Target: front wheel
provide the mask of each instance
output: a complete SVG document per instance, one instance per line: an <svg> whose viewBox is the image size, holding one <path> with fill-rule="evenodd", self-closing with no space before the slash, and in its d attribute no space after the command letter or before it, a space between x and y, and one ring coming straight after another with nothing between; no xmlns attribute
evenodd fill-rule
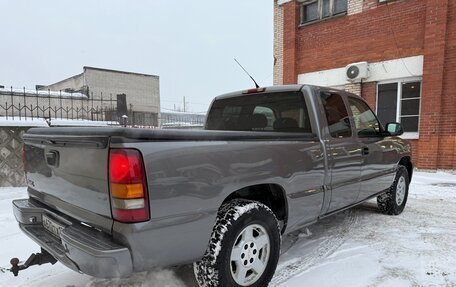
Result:
<svg viewBox="0 0 456 287"><path fill-rule="evenodd" d="M266 206L255 201L239 200L234 200L222 206L218 214L216 223L214 227L207 251L201 261L194 263L194 271L197 282L202 287L231 286L235 287L246 286L258 287L268 285L275 271L279 257L281 236L278 221L272 211Z"/></svg>
<svg viewBox="0 0 456 287"><path fill-rule="evenodd" d="M381 195L377 197L377 201L378 207L380 211L386 214L393 215L399 215L404 210L407 200L408 196L409 184L409 178L407 169L403 166L399 166L395 179L391 187L386 193Z"/></svg>

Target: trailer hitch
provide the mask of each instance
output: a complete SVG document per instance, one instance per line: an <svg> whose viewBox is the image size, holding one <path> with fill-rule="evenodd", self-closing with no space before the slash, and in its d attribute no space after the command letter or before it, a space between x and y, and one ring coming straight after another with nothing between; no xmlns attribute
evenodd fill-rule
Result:
<svg viewBox="0 0 456 287"><path fill-rule="evenodd" d="M19 265L19 259L17 258L11 258L10 262L12 266L9 270L10 271L15 275L13 276L18 276L19 271L22 270L26 269L31 266L36 265L40 265L48 263L51 263L53 266L57 261L52 255L45 250L41 248L41 253L32 253L25 263Z"/></svg>

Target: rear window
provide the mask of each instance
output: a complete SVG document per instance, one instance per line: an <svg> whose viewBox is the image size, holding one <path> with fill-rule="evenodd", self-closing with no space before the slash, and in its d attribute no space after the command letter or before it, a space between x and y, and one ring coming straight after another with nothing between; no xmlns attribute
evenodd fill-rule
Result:
<svg viewBox="0 0 456 287"><path fill-rule="evenodd" d="M211 130L252 131L286 132L303 133L312 133L308 110L301 92L288 92L284 93L277 93L248 95L225 99L216 100L213 104L209 113L207 122L206 129Z"/></svg>

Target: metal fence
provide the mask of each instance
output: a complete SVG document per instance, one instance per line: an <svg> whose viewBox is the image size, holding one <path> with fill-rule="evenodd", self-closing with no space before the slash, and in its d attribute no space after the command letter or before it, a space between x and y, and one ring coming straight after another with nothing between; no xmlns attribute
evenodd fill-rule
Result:
<svg viewBox="0 0 456 287"><path fill-rule="evenodd" d="M177 113L169 112L162 112L160 116L160 127L166 129L203 129L206 117L204 114L188 113L183 113L175 112Z"/></svg>
<svg viewBox="0 0 456 287"><path fill-rule="evenodd" d="M61 120L60 125L70 124L75 125L84 121L97 122L104 125L126 125L131 127L148 128L181 129L202 129L205 122L205 114L170 112L165 112L160 114L130 110L126 110L121 113L118 112L117 105L117 95L95 95L91 92L90 97L84 94L76 92L53 91L18 89L12 87L8 88L4 88L0 86L0 119L13 120L44 120L50 125L56 125L56 120ZM122 117L125 112L127 119Z"/></svg>
<svg viewBox="0 0 456 287"><path fill-rule="evenodd" d="M105 121L119 121L116 111L117 101L112 95L108 97L101 95L98 98L90 97L80 93L56 92L8 88L10 89L0 88L0 116L8 120L23 119L53 119L76 120Z"/></svg>

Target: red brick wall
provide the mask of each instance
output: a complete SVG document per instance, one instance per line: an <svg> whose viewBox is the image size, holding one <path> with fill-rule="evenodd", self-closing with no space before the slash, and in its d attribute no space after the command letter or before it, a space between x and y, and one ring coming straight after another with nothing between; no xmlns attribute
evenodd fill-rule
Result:
<svg viewBox="0 0 456 287"><path fill-rule="evenodd" d="M362 86L362 91L361 95L364 99L369 105L373 110L375 113L376 109L376 98L377 88L377 84L376 82L373 82L369 83L364 83Z"/></svg>
<svg viewBox="0 0 456 287"><path fill-rule="evenodd" d="M284 83L297 83L297 74L342 67L350 63L361 61L376 62L424 54L423 88L422 92L419 140L411 140L415 165L421 168L429 168L456 169L456 0L404 0L390 1L386 4L379 4L377 0L364 0L362 13L346 16L337 17L316 23L299 27L299 6L295 0L284 5ZM375 110L376 98L376 83L364 83L362 89L362 95Z"/></svg>
<svg viewBox="0 0 456 287"><path fill-rule="evenodd" d="M441 116L440 121L440 136L438 158L438 163L440 168L449 169L456 169L456 1L449 0L448 6L445 54L444 63L443 88Z"/></svg>
<svg viewBox="0 0 456 287"><path fill-rule="evenodd" d="M296 36L297 30L296 28L299 24L299 6L293 1L284 5L284 18L283 33L284 37L283 41L283 84L289 84L296 83L297 74L295 69L296 67L296 51L297 41Z"/></svg>
<svg viewBox="0 0 456 287"><path fill-rule="evenodd" d="M379 0L363 0L363 11L366 11L370 9L374 9L378 7L379 6L390 4L394 1L402 1L400 0L388 0L388 2L384 2L380 3Z"/></svg>
<svg viewBox="0 0 456 287"><path fill-rule="evenodd" d="M420 121L420 138L418 144L418 149L419 155L416 164L422 168L446 168L438 162L440 150L440 139L444 137L440 134L441 124L443 97L444 99L443 88L445 59L446 33L448 9L448 0L427 0L424 51L424 59L422 91Z"/></svg>
<svg viewBox="0 0 456 287"><path fill-rule="evenodd" d="M382 5L375 9L349 16L338 17L317 23L303 26L297 29L297 74L327 69L342 67L354 62L363 61L374 62L410 56L422 55L424 43L424 27L426 6L425 1L415 0L407 0L386 5Z"/></svg>

